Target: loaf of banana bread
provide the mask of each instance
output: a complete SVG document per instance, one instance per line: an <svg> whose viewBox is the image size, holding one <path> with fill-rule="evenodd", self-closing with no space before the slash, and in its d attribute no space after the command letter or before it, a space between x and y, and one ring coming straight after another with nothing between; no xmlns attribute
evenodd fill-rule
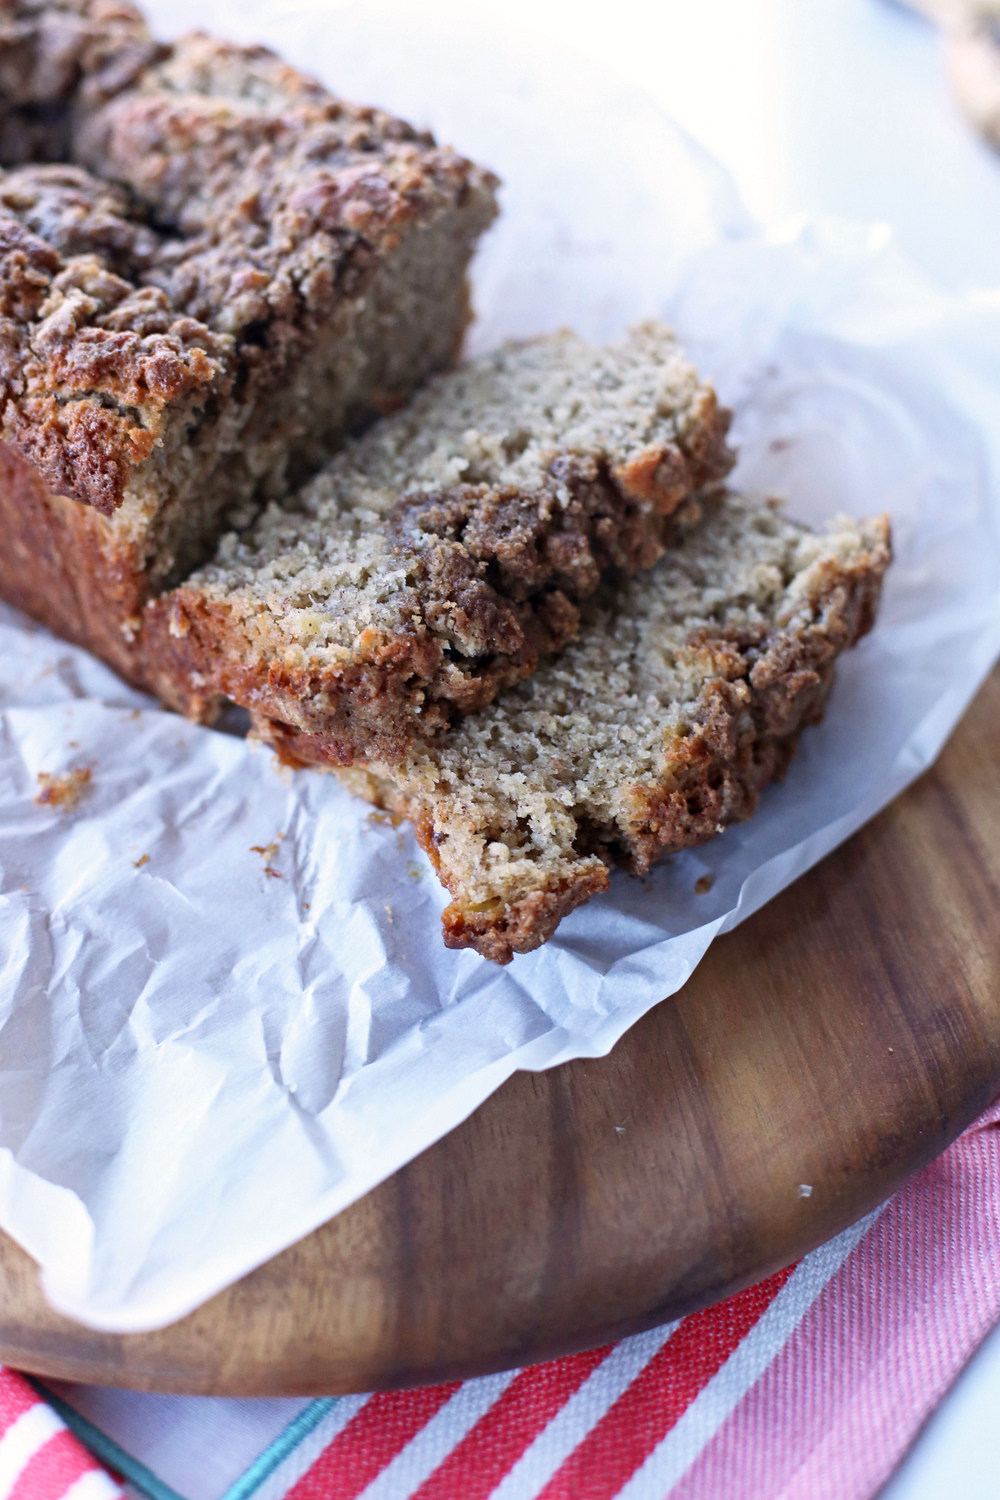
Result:
<svg viewBox="0 0 1000 1500"><path fill-rule="evenodd" d="M170 696L141 640L144 604L208 557L224 528L317 468L354 428L399 404L421 380L456 356L468 315L466 268L477 239L495 214L495 178L381 110L345 103L262 48L236 47L196 33L168 46L153 41L139 12L122 0L11 0L0 9L0 522L0 593L63 635L96 651L130 679Z"/></svg>
<svg viewBox="0 0 1000 1500"><path fill-rule="evenodd" d="M411 822L453 898L442 917L446 945L472 948L501 963L548 940L565 914L608 885L608 868L617 863L640 875L662 857L704 841L754 812L762 790L788 763L803 728L821 717L837 657L871 627L891 552L887 518L860 523L842 517L817 535L791 522L775 504L757 505L731 494L705 502L702 524L684 534L657 566L614 593L594 596L578 638L526 680L441 736L414 745L403 764L354 767L337 773L350 789Z"/></svg>

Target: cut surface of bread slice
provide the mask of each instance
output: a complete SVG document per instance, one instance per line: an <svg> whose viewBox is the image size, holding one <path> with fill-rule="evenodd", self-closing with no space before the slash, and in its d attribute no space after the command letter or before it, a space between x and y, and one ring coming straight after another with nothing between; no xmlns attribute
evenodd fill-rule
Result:
<svg viewBox="0 0 1000 1500"><path fill-rule="evenodd" d="M506 347L436 379L408 405L356 440L292 502L270 508L246 533L227 536L213 562L150 608L146 636L195 712L209 716L213 701L225 696L252 711L258 733L280 741L291 731L312 735L314 753L330 764L399 759L415 736L431 734L459 715L481 707L577 633L580 604L608 577L650 566L698 511L695 493L721 480L733 461L724 440L729 418L663 326L647 322L610 348L594 348L569 332Z"/></svg>
<svg viewBox="0 0 1000 1500"><path fill-rule="evenodd" d="M411 822L453 899L443 915L445 943L503 962L548 940L565 914L608 885L608 868L616 862L641 875L658 859L701 842L754 812L763 787L786 768L802 729L822 715L836 658L872 626L890 553L889 521L838 519L817 535L787 519L777 503L755 504L731 494L708 502L704 519L660 563L612 596L594 597L579 637L532 676L436 740L415 745L402 765L373 764L338 772L345 786ZM298 740L288 748L302 760L310 759L308 743Z"/></svg>

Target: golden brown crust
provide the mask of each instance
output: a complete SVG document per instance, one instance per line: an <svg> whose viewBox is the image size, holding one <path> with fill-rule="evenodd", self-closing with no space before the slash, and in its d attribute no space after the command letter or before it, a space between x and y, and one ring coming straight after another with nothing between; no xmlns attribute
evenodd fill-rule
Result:
<svg viewBox="0 0 1000 1500"><path fill-rule="evenodd" d="M6 213L13 202L25 212L24 173L7 175L0 192L0 437L27 458L54 491L110 515L121 503L132 474L150 458L169 410L197 392L202 403L228 386L225 343L188 318L167 316L162 295L157 298L161 328L142 334L135 329L135 288L106 269L95 255L79 256L67 264L53 247ZM43 167L31 175L66 176L64 169ZM149 327L149 298L141 310Z"/></svg>
<svg viewBox="0 0 1000 1500"><path fill-rule="evenodd" d="M565 916L595 895L607 889L611 883L606 869L592 868L581 873L576 879L533 892L518 901L506 904L498 911L477 912L455 900L442 913L442 930L445 946L452 949L472 948L485 957L500 964L508 964L516 953L530 952L550 939Z"/></svg>
<svg viewBox="0 0 1000 1500"><path fill-rule="evenodd" d="M695 714L696 727L673 751L671 785L635 786L631 795L633 811L626 843L599 851L640 875L666 854L706 841L723 825L752 816L764 787L786 770L803 729L821 721L837 658L872 628L889 557L887 544L884 551L863 556L845 568L831 561L825 566L812 599L813 619L808 625L775 630L754 639L699 635L691 642L719 674L705 684Z"/></svg>
<svg viewBox="0 0 1000 1500"><path fill-rule="evenodd" d="M20 453L0 442L0 529L5 539L0 551L0 595L63 637L91 649L137 686L148 688L154 686L135 645L142 597L135 557L121 550L103 515L51 491Z"/></svg>
<svg viewBox="0 0 1000 1500"><path fill-rule="evenodd" d="M589 860L573 879L530 892L518 901L485 903L478 908L456 899L441 914L444 945L454 949L472 947L483 956L503 965L510 962L515 952L526 952L548 941L565 915L595 895L607 889L610 883L608 869L597 860ZM412 822L417 840L431 861L439 878L457 899L462 893L442 867L432 816L417 803L407 798L393 782L358 768L337 774L351 791L384 810ZM291 755L286 762L296 768L306 763ZM285 759L281 744L278 753Z"/></svg>

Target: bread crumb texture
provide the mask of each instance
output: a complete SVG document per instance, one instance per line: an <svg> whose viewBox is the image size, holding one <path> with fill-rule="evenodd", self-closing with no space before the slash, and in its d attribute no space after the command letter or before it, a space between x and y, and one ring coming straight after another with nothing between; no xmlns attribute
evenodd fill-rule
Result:
<svg viewBox="0 0 1000 1500"><path fill-rule="evenodd" d="M888 519L837 519L817 535L792 522L777 503L756 504L730 493L706 503L704 517L653 570L589 603L578 639L529 678L434 741L418 743L401 765L370 764L337 773L353 791L410 820L453 898L443 917L445 943L503 962L548 940L565 914L608 885L608 870L616 862L641 875L658 859L708 839L754 811L764 785L784 771L803 727L820 720L837 656L872 626L891 549Z"/></svg>
<svg viewBox="0 0 1000 1500"><path fill-rule="evenodd" d="M729 418L664 326L649 322L612 347L596 349L569 332L514 344L436 378L405 407L352 442L294 501L271 506L250 529L226 536L213 562L151 610L167 655L195 703L222 693L256 713L258 732L287 740L289 728L322 739L326 761L343 764L366 758L399 759L416 733L426 735L487 702L577 633L580 604L606 579L651 565L699 511L696 495L722 480L733 460L724 440Z"/></svg>

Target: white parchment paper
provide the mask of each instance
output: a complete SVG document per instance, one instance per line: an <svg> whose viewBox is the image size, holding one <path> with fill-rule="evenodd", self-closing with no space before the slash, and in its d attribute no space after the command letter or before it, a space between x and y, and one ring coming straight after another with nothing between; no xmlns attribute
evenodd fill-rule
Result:
<svg viewBox="0 0 1000 1500"><path fill-rule="evenodd" d="M547 947L504 968L442 948L437 920L446 898L408 832L387 827L320 774L280 775L269 753L163 713L91 659L0 607L0 1224L41 1262L46 1293L66 1313L104 1329L137 1330L167 1323L336 1213L458 1123L514 1071L605 1052L635 1019L685 982L715 934L746 916L860 825L930 763L1000 649L1000 291L959 303L924 283L876 230L803 224L768 239L751 227L719 168L641 100L535 47L477 34L465 13L364 7L344 14L244 2L203 15L176 5L158 18L166 30L192 20L277 43L340 89L399 107L500 169L507 180L506 215L477 268L478 345L570 321L593 337L612 336L643 312L671 317L735 411L740 481L752 491L785 493L803 518L890 509L898 547L879 627L843 664L825 725L809 733L785 783L767 794L757 818L636 883L618 875L609 893L570 917ZM87 768L91 777L75 809L38 805L39 777ZM703 873L715 877L709 894L694 892Z"/></svg>

